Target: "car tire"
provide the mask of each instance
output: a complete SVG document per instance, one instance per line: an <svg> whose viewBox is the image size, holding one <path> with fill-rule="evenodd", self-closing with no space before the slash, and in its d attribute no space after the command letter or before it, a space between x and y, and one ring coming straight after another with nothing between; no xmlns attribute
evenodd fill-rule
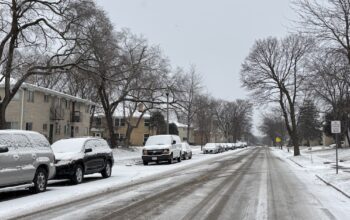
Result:
<svg viewBox="0 0 350 220"><path fill-rule="evenodd" d="M101 174L103 178L107 178L111 176L112 172L112 169L111 162L107 161L105 167L102 171Z"/></svg>
<svg viewBox="0 0 350 220"><path fill-rule="evenodd" d="M84 174L83 167L79 164L77 165L75 166L77 167L75 167L73 176L71 178L71 182L74 184L78 184L82 183L84 178Z"/></svg>
<svg viewBox="0 0 350 220"><path fill-rule="evenodd" d="M172 153L171 156L169 160L168 159L168 164L172 164L173 162L173 158L174 160Z"/></svg>
<svg viewBox="0 0 350 220"><path fill-rule="evenodd" d="M30 191L34 193L40 193L46 191L47 183L48 179L48 175L47 171L43 168L41 168L39 167L36 172L33 180L34 186L35 187L30 188Z"/></svg>
<svg viewBox="0 0 350 220"><path fill-rule="evenodd" d="M192 152L189 157L189 159L192 159Z"/></svg>
<svg viewBox="0 0 350 220"><path fill-rule="evenodd" d="M148 162L144 161L143 160L143 165L147 166L148 164Z"/></svg>
<svg viewBox="0 0 350 220"><path fill-rule="evenodd" d="M182 161L181 157L181 153L180 155L177 159L177 162L181 162Z"/></svg>

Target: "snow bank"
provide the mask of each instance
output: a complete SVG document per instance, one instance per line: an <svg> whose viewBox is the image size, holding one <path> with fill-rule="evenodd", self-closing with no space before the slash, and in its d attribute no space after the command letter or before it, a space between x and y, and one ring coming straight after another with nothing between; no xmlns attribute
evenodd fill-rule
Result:
<svg viewBox="0 0 350 220"><path fill-rule="evenodd" d="M335 149L327 147L317 146L319 147L313 147L310 149L306 147L301 147L301 156L293 156L293 151L291 148L289 153L286 148L282 150L273 147L273 153L277 156L281 158L286 159L314 174L320 179L326 183L326 184L330 185L345 195L350 198L350 148L339 149L338 154L340 162L339 163L339 172L340 173L336 174L336 164Z"/></svg>

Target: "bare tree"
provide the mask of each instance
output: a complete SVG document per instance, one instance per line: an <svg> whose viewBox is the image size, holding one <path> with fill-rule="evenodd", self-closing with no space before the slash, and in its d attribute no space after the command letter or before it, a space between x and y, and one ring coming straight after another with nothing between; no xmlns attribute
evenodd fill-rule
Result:
<svg viewBox="0 0 350 220"><path fill-rule="evenodd" d="M205 94L197 96L195 103L197 111L194 117L194 124L196 127L200 140L200 144L203 145L209 142L210 142L211 134L216 133L216 128L214 127L215 119L215 111L217 103L216 102L210 95L203 95Z"/></svg>
<svg viewBox="0 0 350 220"><path fill-rule="evenodd" d="M256 102L265 104L271 102L276 102L280 105L288 132L292 140L295 156L300 155L298 134L297 129L297 101L301 91L301 87L305 79L304 66L313 45L313 41L300 35L290 35L283 39L279 40L275 38L269 38L256 41L249 55L242 65L241 76L241 80L244 86L253 92L253 96Z"/></svg>
<svg viewBox="0 0 350 220"><path fill-rule="evenodd" d="M0 0L0 73L2 74L0 81L4 86L5 91L0 104L0 128L3 129L6 125L5 112L8 105L23 83L29 77L35 75L48 75L53 73L66 72L79 58L75 52L76 45L77 33L74 28L80 25L80 20L76 6L80 4L79 1L71 0L64 1L58 0L47 1L25 0ZM89 1L85 1L84 4L93 4ZM12 79L15 75L17 79Z"/></svg>
<svg viewBox="0 0 350 220"><path fill-rule="evenodd" d="M299 15L299 24L302 31L312 35L322 44L322 46L327 48L330 52L344 54L350 63L350 0L326 0L321 2L316 0L294 0L295 10Z"/></svg>
<svg viewBox="0 0 350 220"><path fill-rule="evenodd" d="M184 117L187 127L186 137L188 142L190 139L190 129L192 125L194 116L198 110L196 107L195 102L196 97L201 93L202 89L202 80L200 75L198 74L194 65L191 65L189 70L186 74L181 74L182 70L178 71L178 87L179 85L177 96L177 103L179 106L180 114Z"/></svg>
<svg viewBox="0 0 350 220"><path fill-rule="evenodd" d="M342 124L345 129L341 129L349 142L350 138L347 131L349 126L347 122L348 115L350 112L350 86L347 79L349 76L349 66L345 57L340 55L320 53L318 57L317 55L308 66L308 71L307 86L309 89L306 88L309 93L316 99L320 101L322 107L321 112L329 114L331 120L339 120L344 119Z"/></svg>
<svg viewBox="0 0 350 220"><path fill-rule="evenodd" d="M265 135L266 138L268 138L270 144L272 142L275 147L276 145L276 137L277 137L281 138L282 144L287 140L287 132L284 121L280 114L276 114L276 112L279 112L279 109L275 109L270 112L263 114L262 119L262 123L259 127L260 132Z"/></svg>
<svg viewBox="0 0 350 220"><path fill-rule="evenodd" d="M224 135L226 141L231 141L236 142L241 139L250 132L251 126L252 108L252 104L245 100L238 100L231 102L223 101L219 101L216 110L216 123L218 127Z"/></svg>

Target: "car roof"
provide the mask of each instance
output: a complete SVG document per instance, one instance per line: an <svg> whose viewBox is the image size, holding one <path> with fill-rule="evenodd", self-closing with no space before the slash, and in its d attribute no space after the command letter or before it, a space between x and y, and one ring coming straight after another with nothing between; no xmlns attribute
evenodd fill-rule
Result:
<svg viewBox="0 0 350 220"><path fill-rule="evenodd" d="M8 129L4 130L0 130L0 134L40 134L40 133L33 131L21 130L11 129Z"/></svg>

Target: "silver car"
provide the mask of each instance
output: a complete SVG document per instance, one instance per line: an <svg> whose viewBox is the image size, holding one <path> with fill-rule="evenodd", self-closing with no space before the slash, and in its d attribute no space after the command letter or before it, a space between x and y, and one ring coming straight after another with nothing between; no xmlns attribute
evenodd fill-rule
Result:
<svg viewBox="0 0 350 220"><path fill-rule="evenodd" d="M17 130L0 130L0 190L9 187L28 187L35 193L37 193L45 191L47 186L47 181L55 175L54 155L49 143L45 137L37 132Z"/></svg>

